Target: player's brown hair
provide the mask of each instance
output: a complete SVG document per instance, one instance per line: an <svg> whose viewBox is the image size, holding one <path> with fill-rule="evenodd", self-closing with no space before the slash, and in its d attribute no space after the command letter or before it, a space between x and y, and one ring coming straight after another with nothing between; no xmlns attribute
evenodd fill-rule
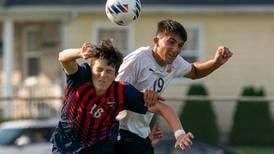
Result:
<svg viewBox="0 0 274 154"><path fill-rule="evenodd" d="M170 19L166 19L164 20L160 20L162 21L158 22L157 28L156 35L170 33L172 33L180 36L183 41L186 42L187 40L187 33L184 27L183 26L183 25L176 21Z"/></svg>
<svg viewBox="0 0 274 154"><path fill-rule="evenodd" d="M115 69L116 74L117 74L120 66L122 64L123 56L117 49L113 47L111 39L105 39L107 40L102 40L96 48L97 52L96 53L91 59L91 64L93 65L95 60L100 59L106 59L108 61L108 65L110 65L114 67Z"/></svg>

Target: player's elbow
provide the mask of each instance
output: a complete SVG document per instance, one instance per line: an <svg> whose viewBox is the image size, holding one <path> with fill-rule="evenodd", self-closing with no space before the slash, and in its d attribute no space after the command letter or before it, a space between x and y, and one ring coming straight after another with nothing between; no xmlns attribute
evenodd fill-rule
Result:
<svg viewBox="0 0 274 154"><path fill-rule="evenodd" d="M157 103L156 103L148 108L149 111L153 113L160 114L161 114L161 113L163 109L163 103L159 102Z"/></svg>
<svg viewBox="0 0 274 154"><path fill-rule="evenodd" d="M193 64L192 67L191 71L187 74L184 76L186 77L193 80L202 78L202 76L199 71L197 67Z"/></svg>
<svg viewBox="0 0 274 154"><path fill-rule="evenodd" d="M62 50L60 53L59 51L58 60L60 63L64 62L64 56Z"/></svg>

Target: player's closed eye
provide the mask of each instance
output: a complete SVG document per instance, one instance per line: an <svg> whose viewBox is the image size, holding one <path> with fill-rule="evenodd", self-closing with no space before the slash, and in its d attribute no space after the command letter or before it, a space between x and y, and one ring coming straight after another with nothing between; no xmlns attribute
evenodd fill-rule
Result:
<svg viewBox="0 0 274 154"><path fill-rule="evenodd" d="M179 45L178 43L178 48L183 48L184 44L185 43L180 43Z"/></svg>
<svg viewBox="0 0 274 154"><path fill-rule="evenodd" d="M169 45L175 45L176 43L176 41L174 40L169 39L167 42Z"/></svg>
<svg viewBox="0 0 274 154"><path fill-rule="evenodd" d="M94 70L99 73L103 71L103 70L104 69L99 67Z"/></svg>
<svg viewBox="0 0 274 154"><path fill-rule="evenodd" d="M107 70L105 71L109 74L111 74L115 71L111 70Z"/></svg>

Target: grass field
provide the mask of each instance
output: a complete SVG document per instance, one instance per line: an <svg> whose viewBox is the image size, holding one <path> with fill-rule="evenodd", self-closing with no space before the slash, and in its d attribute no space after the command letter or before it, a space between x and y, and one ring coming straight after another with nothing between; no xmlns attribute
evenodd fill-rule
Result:
<svg viewBox="0 0 274 154"><path fill-rule="evenodd" d="M274 147L265 147L259 148L255 147L257 148L247 147L239 147L235 148L230 148L238 152L237 154L274 154Z"/></svg>

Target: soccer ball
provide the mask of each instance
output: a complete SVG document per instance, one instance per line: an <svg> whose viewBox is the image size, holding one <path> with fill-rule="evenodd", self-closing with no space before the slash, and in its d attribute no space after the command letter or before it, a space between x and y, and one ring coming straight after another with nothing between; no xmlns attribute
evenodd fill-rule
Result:
<svg viewBox="0 0 274 154"><path fill-rule="evenodd" d="M134 20L136 20L139 16L141 12L141 8L142 9L140 0L107 0L105 7L105 11L107 16L111 22L115 23L122 26L125 26L129 24Z"/></svg>

